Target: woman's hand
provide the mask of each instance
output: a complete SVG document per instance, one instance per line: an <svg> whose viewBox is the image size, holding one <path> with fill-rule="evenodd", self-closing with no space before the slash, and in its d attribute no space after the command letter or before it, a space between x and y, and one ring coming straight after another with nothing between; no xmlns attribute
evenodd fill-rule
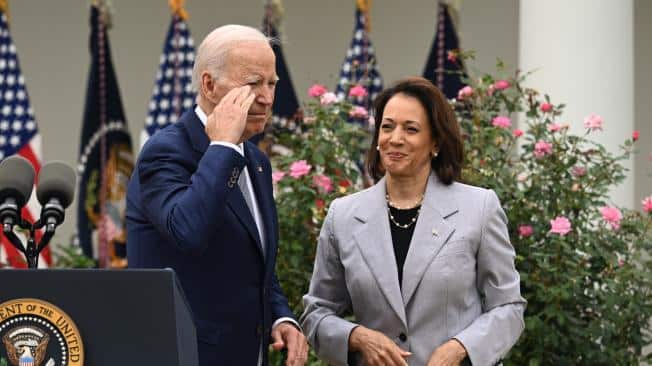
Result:
<svg viewBox="0 0 652 366"><path fill-rule="evenodd" d="M349 339L349 350L359 352L362 356L366 365L373 366L377 365L382 366L386 365L391 366L408 366L406 360L412 353L403 350L385 335L381 333L362 326L357 326L351 333Z"/></svg>
<svg viewBox="0 0 652 366"><path fill-rule="evenodd" d="M452 339L437 348L433 353L428 361L427 366L458 366L464 359L467 355L466 349L464 347L460 342L455 339Z"/></svg>

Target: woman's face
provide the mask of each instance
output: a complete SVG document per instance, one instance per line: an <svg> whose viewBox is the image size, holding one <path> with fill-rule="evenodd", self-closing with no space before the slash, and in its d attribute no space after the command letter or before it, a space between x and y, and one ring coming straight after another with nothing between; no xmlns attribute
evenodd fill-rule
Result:
<svg viewBox="0 0 652 366"><path fill-rule="evenodd" d="M431 135L431 129L427 113L417 98L400 93L390 98L384 109L379 131L378 142L380 158L386 173L393 177L407 177L425 175L429 174L431 167L431 154L436 151L436 144Z"/></svg>

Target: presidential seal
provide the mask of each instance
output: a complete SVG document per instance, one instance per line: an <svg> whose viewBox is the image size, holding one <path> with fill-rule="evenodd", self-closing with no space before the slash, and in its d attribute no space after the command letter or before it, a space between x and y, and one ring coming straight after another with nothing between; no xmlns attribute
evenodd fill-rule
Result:
<svg viewBox="0 0 652 366"><path fill-rule="evenodd" d="M36 299L23 298L9 301L0 304L0 338L2 342L0 346L0 364L5 363L12 366L81 366L84 362L84 354L82 340L76 326L70 317L59 308L47 302Z"/></svg>

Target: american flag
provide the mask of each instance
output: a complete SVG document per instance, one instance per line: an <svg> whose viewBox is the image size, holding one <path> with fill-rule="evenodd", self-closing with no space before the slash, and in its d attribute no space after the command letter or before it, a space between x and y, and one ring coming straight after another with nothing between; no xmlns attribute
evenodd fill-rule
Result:
<svg viewBox="0 0 652 366"><path fill-rule="evenodd" d="M459 50L459 42L457 34L450 12L449 5L440 2L438 6L438 15L436 33L432 44L430 53L423 72L423 77L429 79L435 85L450 99L457 97L459 91L464 85L462 79L465 73L463 61L457 57Z"/></svg>
<svg viewBox="0 0 652 366"><path fill-rule="evenodd" d="M369 38L369 33L367 25L368 21L368 4L363 11L360 6L361 1L359 1L356 10L355 16L356 22L351 43L341 69L340 74L340 78L336 90L337 97L342 100L348 98L351 103L369 110L373 101L383 88L383 81L377 66L377 62L374 49ZM368 95L360 97L348 97L348 90L355 85L359 85L367 89ZM367 121L354 119L357 122L362 123L366 125Z"/></svg>
<svg viewBox="0 0 652 366"><path fill-rule="evenodd" d="M195 98L191 82L192 71L195 55L194 43L187 24L181 16L175 13L172 18L165 41L156 76L156 80L151 100L149 104L149 110L144 129L141 133L141 147L149 137L157 131L177 121L180 115L193 106Z"/></svg>
<svg viewBox="0 0 652 366"><path fill-rule="evenodd" d="M40 169L41 154L40 137L25 85L24 79L21 72L15 46L10 36L7 17L4 9L0 9L0 160L15 154L20 155L31 162L37 174ZM0 234L0 267L4 264L18 268L26 267L23 256L9 241L4 235ZM28 202L22 211L22 216L29 221L33 222L40 217L40 206L36 198L36 194L32 194ZM39 267L46 267L52 262L47 247L41 254L39 260ZM40 242L42 231L37 231L35 241ZM25 237L20 234L18 236L25 242Z"/></svg>

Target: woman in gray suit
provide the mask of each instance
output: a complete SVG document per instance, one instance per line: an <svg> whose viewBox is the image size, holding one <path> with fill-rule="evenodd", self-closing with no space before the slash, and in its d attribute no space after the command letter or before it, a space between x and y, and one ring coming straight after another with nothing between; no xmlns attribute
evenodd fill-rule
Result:
<svg viewBox="0 0 652 366"><path fill-rule="evenodd" d="M377 183L368 189L332 202L320 234L314 270L308 294L304 296L305 311L301 321L310 342L320 357L333 365L450 365L469 364L480 366L497 364L515 343L524 328L523 315L526 302L520 295L519 276L514 264L515 251L509 239L505 215L494 191L459 183L463 156L463 144L454 114L442 93L426 79L414 77L402 80L386 90L375 100L375 133L366 164Z"/></svg>

